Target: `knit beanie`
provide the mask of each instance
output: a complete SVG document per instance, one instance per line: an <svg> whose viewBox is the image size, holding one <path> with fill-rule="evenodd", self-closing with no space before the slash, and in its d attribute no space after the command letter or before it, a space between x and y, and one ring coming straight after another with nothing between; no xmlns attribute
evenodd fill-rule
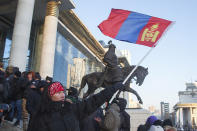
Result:
<svg viewBox="0 0 197 131"><path fill-rule="evenodd" d="M150 125L154 125L153 124L157 119L157 117L155 116L149 116L147 120L147 121Z"/></svg>

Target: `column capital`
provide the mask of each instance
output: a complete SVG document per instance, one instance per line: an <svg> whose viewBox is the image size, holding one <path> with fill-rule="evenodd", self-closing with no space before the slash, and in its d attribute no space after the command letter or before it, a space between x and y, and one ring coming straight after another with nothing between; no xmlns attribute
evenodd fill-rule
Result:
<svg viewBox="0 0 197 131"><path fill-rule="evenodd" d="M58 5L62 4L61 3L60 1L56 2L57 1L49 1L47 4L46 16L53 16L58 17L59 13Z"/></svg>

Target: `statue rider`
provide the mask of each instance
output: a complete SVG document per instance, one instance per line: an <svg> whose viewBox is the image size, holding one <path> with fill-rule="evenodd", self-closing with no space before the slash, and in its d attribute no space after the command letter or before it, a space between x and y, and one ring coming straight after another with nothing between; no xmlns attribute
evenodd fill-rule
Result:
<svg viewBox="0 0 197 131"><path fill-rule="evenodd" d="M117 47L113 44L112 43L111 39L108 43L109 44L109 48L107 52L105 53L103 61L104 62L106 63L106 67L104 73L104 80L108 82L113 82L113 83L121 81L123 81L123 75L121 70L119 66L118 65L118 59L115 53L115 48Z"/></svg>
<svg viewBox="0 0 197 131"><path fill-rule="evenodd" d="M109 48L107 52L105 53L103 61L104 62L108 65L107 66L112 68L117 66L118 64L118 59L115 53L115 48L117 47L113 44L112 43L111 39L108 43L109 44Z"/></svg>

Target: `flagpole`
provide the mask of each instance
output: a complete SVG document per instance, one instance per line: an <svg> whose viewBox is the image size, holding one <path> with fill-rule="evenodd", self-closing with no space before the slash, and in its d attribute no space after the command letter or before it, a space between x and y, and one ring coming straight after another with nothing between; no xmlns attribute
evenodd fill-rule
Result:
<svg viewBox="0 0 197 131"><path fill-rule="evenodd" d="M145 59L152 51L155 47L156 44L152 46L150 50L148 50L148 51L144 56L143 58L142 56L142 58L135 67L125 79L122 84L124 85L127 81L129 78L134 72L138 67ZM119 91L116 91L116 92L110 100L109 103L113 102L112 101Z"/></svg>

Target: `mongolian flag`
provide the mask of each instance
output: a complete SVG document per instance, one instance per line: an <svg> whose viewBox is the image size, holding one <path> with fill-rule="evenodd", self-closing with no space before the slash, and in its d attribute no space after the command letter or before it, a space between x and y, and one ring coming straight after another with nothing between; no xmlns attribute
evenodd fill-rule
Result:
<svg viewBox="0 0 197 131"><path fill-rule="evenodd" d="M172 22L167 20L147 15L135 12L125 10L117 9L112 9L110 15L107 20L105 20L98 26L101 31L103 34L118 40L123 41L127 41L127 42L139 44L151 47L154 47L159 39L167 28Z"/></svg>

